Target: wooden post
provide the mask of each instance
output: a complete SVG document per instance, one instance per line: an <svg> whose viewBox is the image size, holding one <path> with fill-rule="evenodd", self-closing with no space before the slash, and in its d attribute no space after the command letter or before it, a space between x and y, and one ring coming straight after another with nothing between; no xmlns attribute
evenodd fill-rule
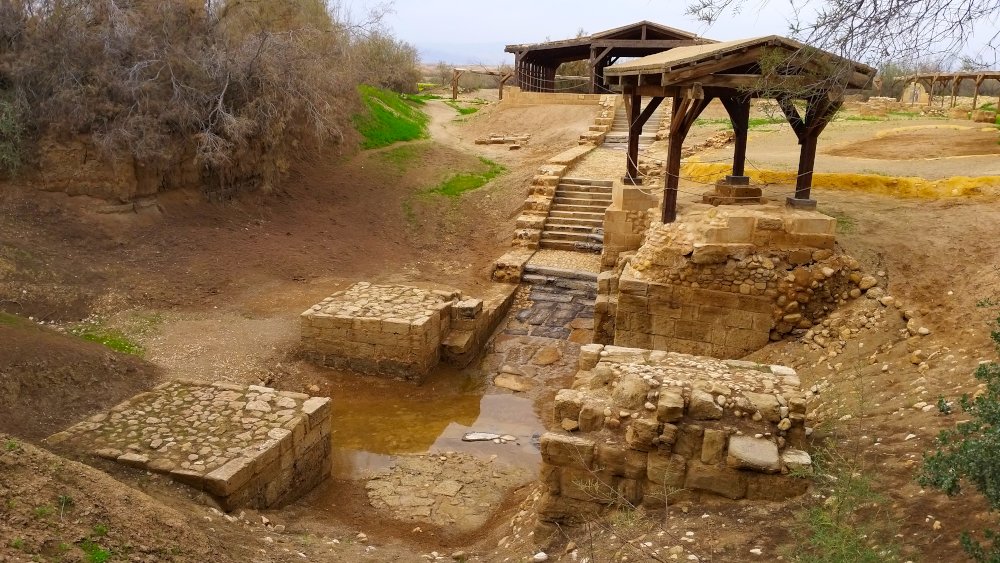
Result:
<svg viewBox="0 0 1000 563"><path fill-rule="evenodd" d="M797 136L800 146L800 157L794 198L787 198L787 204L792 207L805 208L815 208L816 202L811 197L811 187L814 169L818 138L827 125L842 105L842 99L830 100L828 96L820 96L808 99L805 120L800 116L789 98L779 98L778 103Z"/></svg>
<svg viewBox="0 0 1000 563"><path fill-rule="evenodd" d="M972 110L975 111L977 107L978 96L979 96L981 85L985 78L981 75L978 75L975 80L975 84L974 95L972 105Z"/></svg>
<svg viewBox="0 0 1000 563"><path fill-rule="evenodd" d="M928 94L928 107L932 107L933 103L933 99L935 86L938 76L936 75L930 80L930 88Z"/></svg>
<svg viewBox="0 0 1000 563"><path fill-rule="evenodd" d="M623 179L623 183L629 185L641 185L642 181L638 172L638 163L639 141L645 124L662 101L663 97L653 97L645 108L641 108L641 97L636 90L632 90L627 96L626 110L629 123L629 132L627 154L626 175Z"/></svg>
<svg viewBox="0 0 1000 563"><path fill-rule="evenodd" d="M666 167L665 184L661 220L664 224L675 222L677 215L677 199L682 149L684 140L694 122L714 98L708 96L698 99L687 97L677 97L673 99L672 115Z"/></svg>
<svg viewBox="0 0 1000 563"><path fill-rule="evenodd" d="M953 108L956 106L957 102L958 90L962 79L956 76L952 78L951 98L951 102L950 107Z"/></svg>
<svg viewBox="0 0 1000 563"><path fill-rule="evenodd" d="M452 100L457 100L458 94L459 83L459 79L462 73L457 69L453 69L453 74L451 86L452 86Z"/></svg>
<svg viewBox="0 0 1000 563"><path fill-rule="evenodd" d="M750 104L750 98L720 98L729 115L735 134L735 140L732 176L744 176L745 172L746 151L749 126Z"/></svg>
<svg viewBox="0 0 1000 563"><path fill-rule="evenodd" d="M513 75L513 73L507 73L500 78L498 89L498 99L502 101L503 99L503 92L505 84Z"/></svg>

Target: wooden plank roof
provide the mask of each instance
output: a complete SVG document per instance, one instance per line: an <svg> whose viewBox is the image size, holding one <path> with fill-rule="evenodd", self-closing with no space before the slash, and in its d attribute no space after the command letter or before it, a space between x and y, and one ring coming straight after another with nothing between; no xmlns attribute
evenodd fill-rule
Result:
<svg viewBox="0 0 1000 563"><path fill-rule="evenodd" d="M571 47L589 46L594 43L603 40L628 39L639 39L639 37L629 37L633 35L641 35L642 30L645 25L648 41L675 40L698 40L708 42L712 40L700 38L696 34L649 21L644 20L638 22L581 37L562 40L523 44L514 44L506 45L505 52L514 53L521 51L559 49Z"/></svg>
<svg viewBox="0 0 1000 563"><path fill-rule="evenodd" d="M810 74L827 78L838 78L844 88L863 88L876 75L876 69L782 36L770 35L708 44L685 46L607 67L604 73L611 83L640 83L660 86L701 81L706 85L733 87L745 85L754 78L760 78L760 63L770 56L766 49L780 49L790 54L778 78L790 80ZM802 54L801 60L796 60L794 54Z"/></svg>

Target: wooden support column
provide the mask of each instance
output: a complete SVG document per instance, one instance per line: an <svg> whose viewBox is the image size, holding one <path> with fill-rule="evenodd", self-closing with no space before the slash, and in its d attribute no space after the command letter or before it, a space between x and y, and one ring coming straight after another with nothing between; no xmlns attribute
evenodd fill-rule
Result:
<svg viewBox="0 0 1000 563"><path fill-rule="evenodd" d="M951 92L951 96L950 107L953 108L956 106L957 102L958 91L961 83L961 78L957 76L952 78Z"/></svg>
<svg viewBox="0 0 1000 563"><path fill-rule="evenodd" d="M673 101L668 148L668 156L666 165L665 184L661 219L664 224L675 222L677 215L677 199L682 149L684 140L694 122L713 99L709 96L705 96L697 88L686 92L690 95L705 97L675 97Z"/></svg>
<svg viewBox="0 0 1000 563"><path fill-rule="evenodd" d="M503 93L505 84L513 77L513 73L507 73L501 77L498 87L498 99L502 101L503 99Z"/></svg>
<svg viewBox="0 0 1000 563"><path fill-rule="evenodd" d="M933 103L934 91L937 80L937 75L931 79L930 84L930 88L928 92L928 107L932 107Z"/></svg>
<svg viewBox="0 0 1000 563"><path fill-rule="evenodd" d="M792 207L814 209L817 202L811 198L811 188L818 140L819 136L842 105L842 99L831 100L828 96L824 95L808 99L805 120L800 116L791 99L784 97L778 99L778 103L797 137L801 148L795 191L795 196L787 199L787 204Z"/></svg>
<svg viewBox="0 0 1000 563"><path fill-rule="evenodd" d="M975 80L974 95L972 105L972 110L975 111L977 107L978 98L980 91L981 86L985 78L982 75L978 75Z"/></svg>
<svg viewBox="0 0 1000 563"><path fill-rule="evenodd" d="M749 97L738 98L734 97L725 97L720 99L729 114L735 135L734 157L733 161L732 176L745 176L746 149L749 127L750 101Z"/></svg>
<svg viewBox="0 0 1000 563"><path fill-rule="evenodd" d="M457 100L458 94L459 84L459 80L462 74L462 72L457 69L453 69L453 74L451 86L452 86L452 100Z"/></svg>
<svg viewBox="0 0 1000 563"><path fill-rule="evenodd" d="M545 70L545 74L546 86L545 91L556 92L556 79L557 67L547 67Z"/></svg>
<svg viewBox="0 0 1000 563"><path fill-rule="evenodd" d="M636 90L632 89L626 96L626 112L629 125L629 134L627 152L626 175L623 179L623 183L627 185L642 185L642 180L638 173L639 143L643 128L662 101L663 97L653 97L645 108L641 108L641 97Z"/></svg>
<svg viewBox="0 0 1000 563"><path fill-rule="evenodd" d="M604 73L604 69L607 65L608 54L612 51L613 47L607 47L598 52L597 48L591 48L591 57L589 62L591 78L591 93L596 94L606 91L603 85Z"/></svg>
<svg viewBox="0 0 1000 563"><path fill-rule="evenodd" d="M513 86L522 88L523 90L522 84L523 80L522 79L523 74L522 61L523 52L519 52L515 53L515 61L513 69L514 78L514 82Z"/></svg>

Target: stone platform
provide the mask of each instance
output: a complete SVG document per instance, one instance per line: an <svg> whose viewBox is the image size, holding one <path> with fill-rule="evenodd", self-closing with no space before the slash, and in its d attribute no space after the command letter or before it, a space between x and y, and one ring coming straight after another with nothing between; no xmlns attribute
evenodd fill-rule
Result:
<svg viewBox="0 0 1000 563"><path fill-rule="evenodd" d="M488 304L479 299L464 298L459 291L428 290L402 285L382 285L360 282L346 290L337 292L301 314L301 339L306 355L321 364L331 367L418 381L443 359L461 367L472 361L508 310L513 300L514 286L502 288L499 295Z"/></svg>
<svg viewBox="0 0 1000 563"><path fill-rule="evenodd" d="M52 447L87 453L145 470L160 473L213 495L225 509L274 507L293 501L322 481L330 471L330 399L274 390L266 387L172 381L136 396L104 413L96 415L46 439L45 443Z"/></svg>
<svg viewBox="0 0 1000 563"><path fill-rule="evenodd" d="M804 450L806 401L797 376L790 368L666 352L593 344L581 348L580 365L572 388L560 390L555 399L554 418L565 431L547 433L540 438L543 466L541 477L547 491L537 508L542 534L553 524L571 524L598 513L605 505L643 505L652 510L680 500L697 501L703 494L734 499L779 500L804 493L809 483L788 473L812 470L810 457Z"/></svg>

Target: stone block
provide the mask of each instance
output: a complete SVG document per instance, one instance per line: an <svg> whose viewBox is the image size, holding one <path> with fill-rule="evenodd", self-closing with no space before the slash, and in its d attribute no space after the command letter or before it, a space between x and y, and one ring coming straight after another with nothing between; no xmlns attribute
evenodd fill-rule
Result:
<svg viewBox="0 0 1000 563"><path fill-rule="evenodd" d="M626 374L619 379L612 392L612 399L614 404L622 409L637 410L641 408L645 402L649 387L647 383L639 376L635 374Z"/></svg>
<svg viewBox="0 0 1000 563"><path fill-rule="evenodd" d="M550 432L541 436L540 446L543 462L562 467L592 469L595 452L595 444L593 440Z"/></svg>
<svg viewBox="0 0 1000 563"><path fill-rule="evenodd" d="M779 502L802 495L809 490L809 480L784 475L753 473L746 473L747 484L746 499L753 500Z"/></svg>
<svg viewBox="0 0 1000 563"><path fill-rule="evenodd" d="M743 395L751 404L756 411L760 413L764 420L770 422L777 423L781 420L780 411L780 404L776 396L772 394L748 392L744 392Z"/></svg>
<svg viewBox="0 0 1000 563"><path fill-rule="evenodd" d="M686 473L687 459L679 454L674 454L667 452L658 451L649 453L647 460L646 474L649 481L659 485L664 485L674 488L679 488L683 486Z"/></svg>
<svg viewBox="0 0 1000 563"><path fill-rule="evenodd" d="M585 402L581 408L578 420L579 428L581 432L594 432L599 431L603 428L605 416L604 412L608 407L607 403L598 400L590 399Z"/></svg>
<svg viewBox="0 0 1000 563"><path fill-rule="evenodd" d="M582 469L563 468L560 472L560 495L573 499L604 504L610 504L616 501L616 478L609 473Z"/></svg>
<svg viewBox="0 0 1000 563"><path fill-rule="evenodd" d="M625 435L626 442L631 449L643 452L647 452L654 448L654 441L659 437L661 428L660 424L656 419L638 418L629 423Z"/></svg>
<svg viewBox="0 0 1000 563"><path fill-rule="evenodd" d="M578 500L560 495L544 494L537 505L537 511L539 519L544 522L556 522L569 525L581 524L596 516L602 507L596 503Z"/></svg>
<svg viewBox="0 0 1000 563"><path fill-rule="evenodd" d="M557 392L554 403L554 419L558 423L565 419L577 420L583 405L584 394L579 391L570 389L562 389Z"/></svg>
<svg viewBox="0 0 1000 563"><path fill-rule="evenodd" d="M699 389L692 390L688 409L688 416L694 420L716 420L721 418L723 414L723 408L716 403L713 396L706 391Z"/></svg>
<svg viewBox="0 0 1000 563"><path fill-rule="evenodd" d="M700 457L702 446L703 427L692 424L683 424L678 427L678 435L673 447L673 452L689 459L694 459Z"/></svg>
<svg viewBox="0 0 1000 563"><path fill-rule="evenodd" d="M778 449L775 443L766 439L735 435L729 438L728 453L726 461L728 467L736 469L748 469L763 473L776 473L780 471L781 465Z"/></svg>
<svg viewBox="0 0 1000 563"><path fill-rule="evenodd" d="M660 393L657 403L657 417L660 422L677 422L683 418L685 402L683 396L678 392L671 390L663 389Z"/></svg>
<svg viewBox="0 0 1000 563"><path fill-rule="evenodd" d="M693 490L707 492L735 500L745 498L747 490L747 475L736 470L694 462L688 465L684 487Z"/></svg>
<svg viewBox="0 0 1000 563"><path fill-rule="evenodd" d="M703 442L700 460L705 464L716 464L722 461L727 441L727 434L724 430L714 429L706 429L703 436Z"/></svg>

